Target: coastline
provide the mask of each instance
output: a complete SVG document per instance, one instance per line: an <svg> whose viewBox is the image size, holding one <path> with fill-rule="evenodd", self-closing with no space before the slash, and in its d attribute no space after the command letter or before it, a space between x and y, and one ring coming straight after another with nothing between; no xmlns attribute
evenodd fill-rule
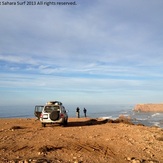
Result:
<svg viewBox="0 0 163 163"><path fill-rule="evenodd" d="M163 162L163 156L162 158L163 148L163 129L156 127L149 127L141 125L134 125L131 123L124 123L123 121L115 123L106 121L102 119L80 118L69 118L69 121L67 127L63 127L59 125L53 124L46 127L41 127L40 121L33 118L6 118L4 119L0 119L0 140L1 138L0 147L0 162L19 161L24 161L29 162L31 161L36 162L41 160L45 162L51 162L80 163L78 162L86 163L99 162L104 163L108 162L113 163L119 162L124 163L137 161L152 162Z"/></svg>
<svg viewBox="0 0 163 163"><path fill-rule="evenodd" d="M163 112L163 103L157 104L149 103L151 104L138 104L134 107L134 111L138 111L139 113L139 111L144 112Z"/></svg>

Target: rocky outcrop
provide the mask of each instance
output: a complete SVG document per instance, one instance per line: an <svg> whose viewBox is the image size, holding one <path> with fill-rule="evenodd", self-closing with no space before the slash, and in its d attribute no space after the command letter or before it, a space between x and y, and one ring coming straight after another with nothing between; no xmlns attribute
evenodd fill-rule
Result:
<svg viewBox="0 0 163 163"><path fill-rule="evenodd" d="M137 104L134 109L134 111L151 112L163 112L163 104Z"/></svg>

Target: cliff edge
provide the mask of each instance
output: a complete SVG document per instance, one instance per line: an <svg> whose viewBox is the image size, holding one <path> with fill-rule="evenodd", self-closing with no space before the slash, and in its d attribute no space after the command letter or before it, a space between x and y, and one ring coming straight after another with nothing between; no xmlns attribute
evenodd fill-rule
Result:
<svg viewBox="0 0 163 163"><path fill-rule="evenodd" d="M151 112L163 112L163 104L137 104L134 109L134 111Z"/></svg>

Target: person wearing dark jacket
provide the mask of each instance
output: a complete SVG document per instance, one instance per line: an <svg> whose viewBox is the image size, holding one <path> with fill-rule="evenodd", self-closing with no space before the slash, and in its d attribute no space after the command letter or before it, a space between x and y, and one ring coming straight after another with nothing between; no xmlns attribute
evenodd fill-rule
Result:
<svg viewBox="0 0 163 163"><path fill-rule="evenodd" d="M88 111L84 108L83 110L84 114L85 118L86 116L86 112Z"/></svg>
<svg viewBox="0 0 163 163"><path fill-rule="evenodd" d="M79 107L77 107L76 111L76 115L79 119L80 117L80 111Z"/></svg>

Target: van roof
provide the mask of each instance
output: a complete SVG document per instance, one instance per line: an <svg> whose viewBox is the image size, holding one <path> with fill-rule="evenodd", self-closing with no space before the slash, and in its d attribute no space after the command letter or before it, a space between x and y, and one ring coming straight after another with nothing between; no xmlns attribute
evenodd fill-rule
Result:
<svg viewBox="0 0 163 163"><path fill-rule="evenodd" d="M45 104L47 105L62 105L62 103L58 101L50 101Z"/></svg>

